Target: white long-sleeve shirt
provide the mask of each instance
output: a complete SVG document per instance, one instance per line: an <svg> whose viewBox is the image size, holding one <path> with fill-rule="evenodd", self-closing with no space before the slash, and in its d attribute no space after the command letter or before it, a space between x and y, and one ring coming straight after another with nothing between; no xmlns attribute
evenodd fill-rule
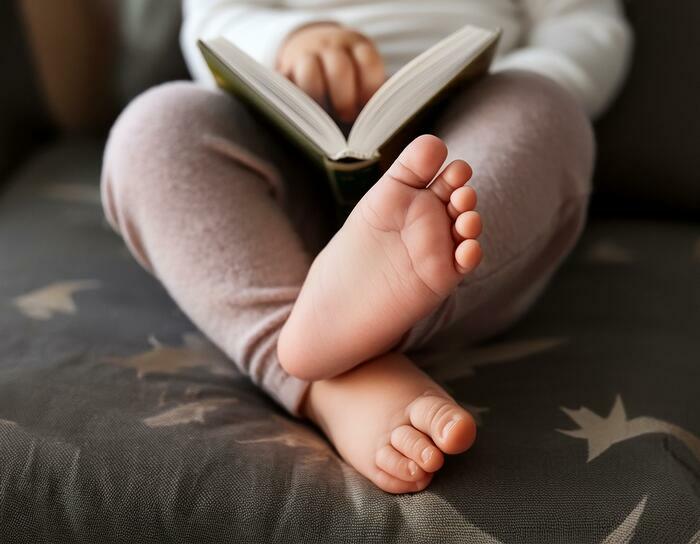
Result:
<svg viewBox="0 0 700 544"><path fill-rule="evenodd" d="M632 36L617 0L284 0L239 1L235 0L184 0L184 22L181 33L181 44L191 72L196 79L212 83L212 78L196 46L197 39L224 36L261 63L274 68L279 47L290 33L301 26L318 21L335 21L360 32L375 42L389 75L429 47L466 24L502 29L503 33L493 71L508 69L525 69L550 77L572 93L592 117L601 113L612 99L624 78L631 51Z"/></svg>

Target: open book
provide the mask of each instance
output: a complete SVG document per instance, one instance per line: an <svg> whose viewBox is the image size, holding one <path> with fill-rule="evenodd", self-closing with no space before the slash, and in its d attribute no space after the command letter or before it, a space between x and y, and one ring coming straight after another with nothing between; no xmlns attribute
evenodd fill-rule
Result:
<svg viewBox="0 0 700 544"><path fill-rule="evenodd" d="M405 65L382 85L362 109L354 123L347 138L333 119L318 103L282 75L262 65L224 38L199 41L199 46L219 86L239 97L264 116L305 150L326 171L338 201L343 204L351 204L357 201L378 178L383 166L393 161L391 141L422 111L463 82L485 74L494 55L500 31L466 26L441 41Z"/></svg>

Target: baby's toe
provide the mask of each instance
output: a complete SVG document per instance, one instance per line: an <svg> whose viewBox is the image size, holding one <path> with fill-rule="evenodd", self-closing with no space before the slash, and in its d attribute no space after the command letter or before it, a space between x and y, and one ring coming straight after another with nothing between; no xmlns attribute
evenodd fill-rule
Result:
<svg viewBox="0 0 700 544"><path fill-rule="evenodd" d="M391 435L391 443L398 452L411 459L419 465L425 472L434 472L440 469L444 462L444 457L442 453L426 435L409 425L403 425L394 429Z"/></svg>
<svg viewBox="0 0 700 544"><path fill-rule="evenodd" d="M429 435L434 443L444 452L450 454L460 453L468 449L474 441L476 434L476 425L471 415L449 398L438 395L431 395L427 394L416 399L409 407L409 417L412 425L417 429Z"/></svg>
<svg viewBox="0 0 700 544"><path fill-rule="evenodd" d="M423 480L427 475L425 471L419 467L417 463L398 452L392 445L387 445L377 450L375 461L377 467L390 475L407 482L413 482Z"/></svg>
<svg viewBox="0 0 700 544"><path fill-rule="evenodd" d="M423 479L416 481L404 481L380 469L376 469L375 473L371 475L370 480L381 489L386 492L396 494L411 493L421 491L427 487L432 479L433 474L427 474Z"/></svg>
<svg viewBox="0 0 700 544"><path fill-rule="evenodd" d="M472 210L476 207L477 197L476 192L471 186L466 185L457 189L451 194L447 208L451 219L455 220L460 213Z"/></svg>
<svg viewBox="0 0 700 544"><path fill-rule="evenodd" d="M468 211L459 215L455 221L454 226L456 235L461 239L472 239L476 238L481 234L482 228L482 221L479 213L475 211Z"/></svg>
<svg viewBox="0 0 700 544"><path fill-rule="evenodd" d="M438 138L431 135L422 135L413 140L401 153L377 184L382 184L398 182L419 189L424 189L431 181L436 174L447 156L447 146Z"/></svg>
<svg viewBox="0 0 700 544"><path fill-rule="evenodd" d="M482 256L482 252L481 247L478 241L473 239L467 239L460 242L455 251L455 262L457 271L461 274L466 274L474 270L480 263Z"/></svg>
<svg viewBox="0 0 700 544"><path fill-rule="evenodd" d="M453 193L467 183L472 175L472 170L468 163L462 160L454 160L446 167L443 170L431 184L428 189L434 193L445 203L449 202Z"/></svg>

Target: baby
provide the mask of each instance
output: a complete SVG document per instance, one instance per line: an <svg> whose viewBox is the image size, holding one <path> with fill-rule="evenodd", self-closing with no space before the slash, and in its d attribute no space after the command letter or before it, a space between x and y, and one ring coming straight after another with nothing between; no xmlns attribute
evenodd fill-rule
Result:
<svg viewBox="0 0 700 544"><path fill-rule="evenodd" d="M102 188L106 217L123 237L136 259L159 279L182 309L249 377L290 412L315 421L344 459L380 488L393 494L424 490L449 454L465 452L476 439L474 418L407 356L414 348L440 345L439 331L473 343L503 331L528 309L574 244L584 224L594 155L589 118L604 110L622 81L630 47L630 34L616 0L364 0L294 0L247 3L230 0L186 0L182 45L193 75L208 85L174 82L146 92L126 109L111 132L105 158ZM357 205L329 242L322 237L324 212L331 207L322 190L323 182L284 141L231 97L213 89L211 77L196 47L196 38L223 35L259 61L278 70L344 122L350 122L387 77L411 58L467 23L504 29L493 73L452 97L443 110L409 146Z"/></svg>

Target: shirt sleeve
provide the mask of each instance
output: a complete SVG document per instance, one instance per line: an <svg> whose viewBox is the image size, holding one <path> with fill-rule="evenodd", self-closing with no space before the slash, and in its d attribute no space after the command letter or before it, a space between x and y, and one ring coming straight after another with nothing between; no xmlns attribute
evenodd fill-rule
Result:
<svg viewBox="0 0 700 544"><path fill-rule="evenodd" d="M190 72L195 79L214 86L214 80L197 46L197 39L204 38L224 37L262 64L274 68L278 50L285 38L294 30L305 25L319 20L318 14L301 10L287 10L280 0L266 0L255 2L244 2L233 0L183 0L183 23L180 36L181 47Z"/></svg>
<svg viewBox="0 0 700 544"><path fill-rule="evenodd" d="M529 23L521 48L511 51L495 63L494 70L517 69L529 70L551 78L573 93L591 117L596 117L607 107L620 87L626 74L632 47L632 33L618 0L523 0L522 4Z"/></svg>

